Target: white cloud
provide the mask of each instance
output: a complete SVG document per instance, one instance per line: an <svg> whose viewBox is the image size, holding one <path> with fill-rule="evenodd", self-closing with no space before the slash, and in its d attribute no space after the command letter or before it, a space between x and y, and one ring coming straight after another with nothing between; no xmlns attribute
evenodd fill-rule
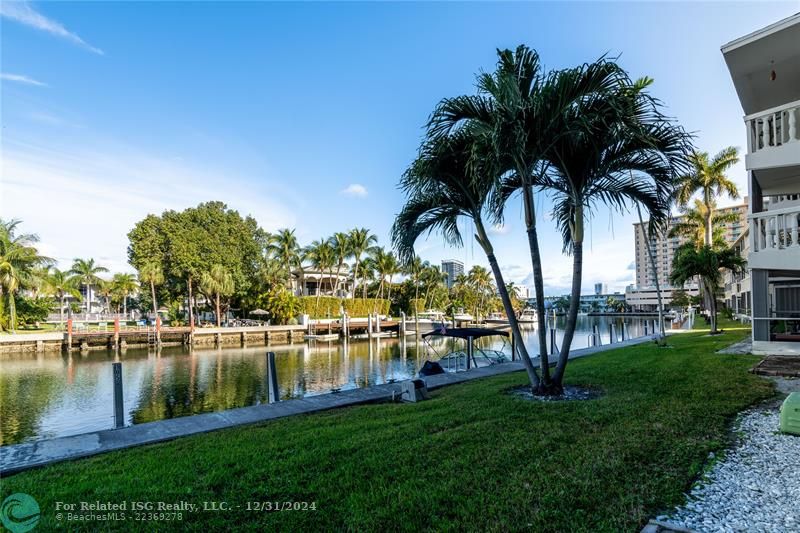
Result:
<svg viewBox="0 0 800 533"><path fill-rule="evenodd" d="M278 186L262 179L256 184L237 175L235 170L212 168L202 164L177 161L172 157L153 155L126 144L103 142L85 143L92 148L47 145L10 139L4 141L0 158L0 212L5 217L22 219L25 231L39 234L41 252L58 260L60 268L69 268L74 257L94 257L114 271L130 270L126 258L127 234L136 222L149 213L159 214L167 209L181 210L204 201L221 200L244 215L251 214L266 231L273 231L280 227L293 227L297 221L296 213L302 211L296 200L282 193Z"/></svg>
<svg viewBox="0 0 800 533"><path fill-rule="evenodd" d="M31 85L43 87L47 87L47 84L37 80L25 75L14 74L10 73L0 73L0 79L8 81L16 82Z"/></svg>
<svg viewBox="0 0 800 533"><path fill-rule="evenodd" d="M510 226L506 224L495 224L490 227L489 232L496 235L504 235L508 234L511 230Z"/></svg>
<svg viewBox="0 0 800 533"><path fill-rule="evenodd" d="M367 196L368 192L366 188L362 184L354 183L349 185L344 189L340 191L340 194L353 197L363 198Z"/></svg>
<svg viewBox="0 0 800 533"><path fill-rule="evenodd" d="M68 30L59 22L48 18L35 10L26 2L13 1L4 1L0 3L0 16L8 18L30 27L46 32L81 46L94 53L100 55L105 55L102 50L89 44L76 34Z"/></svg>

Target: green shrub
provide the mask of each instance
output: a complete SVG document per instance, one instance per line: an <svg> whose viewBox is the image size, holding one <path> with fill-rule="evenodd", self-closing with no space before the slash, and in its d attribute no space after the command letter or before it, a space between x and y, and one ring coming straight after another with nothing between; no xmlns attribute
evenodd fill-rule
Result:
<svg viewBox="0 0 800 533"><path fill-rule="evenodd" d="M372 298L364 299L343 299L327 296L321 296L318 301L316 296L305 296L299 298L300 313L307 314L312 318L336 318L341 316L342 307L352 317L364 317L371 313L377 312L386 315L389 311L390 301L385 299L376 299Z"/></svg>

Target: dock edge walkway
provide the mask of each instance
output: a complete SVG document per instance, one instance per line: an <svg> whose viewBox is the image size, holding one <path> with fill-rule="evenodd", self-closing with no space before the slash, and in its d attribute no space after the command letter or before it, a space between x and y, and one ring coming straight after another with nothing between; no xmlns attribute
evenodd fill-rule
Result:
<svg viewBox="0 0 800 533"><path fill-rule="evenodd" d="M349 406L390 400L401 391L400 382L282 401L272 404L265 404L132 425L117 429L112 429L0 447L0 474L7 475L63 461L76 459L148 444L163 442L182 437L250 424L258 423L300 414L309 414ZM524 370L522 362L516 361L454 373L446 373L425 378L428 389L432 390L477 379ZM652 337L646 336L606 345L575 350L571 352L570 359L584 357L608 350L626 347L651 341ZM533 358L535 364L539 358Z"/></svg>

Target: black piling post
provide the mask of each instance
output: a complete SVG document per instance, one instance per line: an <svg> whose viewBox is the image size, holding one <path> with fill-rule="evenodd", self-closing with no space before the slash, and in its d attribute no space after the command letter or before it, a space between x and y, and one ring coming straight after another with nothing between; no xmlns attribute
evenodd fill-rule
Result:
<svg viewBox="0 0 800 533"><path fill-rule="evenodd" d="M275 403L279 402L279 394L275 361L275 352L267 352L267 379L268 399L269 403Z"/></svg>
<svg viewBox="0 0 800 533"><path fill-rule="evenodd" d="M112 362L112 367L114 394L114 428L120 428L124 427L125 422L123 396L122 369L122 362Z"/></svg>

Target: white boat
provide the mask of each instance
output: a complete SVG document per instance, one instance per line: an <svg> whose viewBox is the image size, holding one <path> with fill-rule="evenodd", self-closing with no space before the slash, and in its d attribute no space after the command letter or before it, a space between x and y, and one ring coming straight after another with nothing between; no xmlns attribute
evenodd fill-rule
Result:
<svg viewBox="0 0 800 533"><path fill-rule="evenodd" d="M444 328L451 327L452 323L446 319L445 313L433 310L429 310L424 312L419 313L415 322L414 316L407 319L407 327L413 327L417 320L421 331L427 331Z"/></svg>
<svg viewBox="0 0 800 533"><path fill-rule="evenodd" d="M519 323L524 324L534 324L538 323L538 316L536 310L531 308L525 308L520 314L517 319Z"/></svg>
<svg viewBox="0 0 800 533"><path fill-rule="evenodd" d="M485 322L488 324L508 324L509 321L505 314L501 313L491 313L486 317Z"/></svg>

